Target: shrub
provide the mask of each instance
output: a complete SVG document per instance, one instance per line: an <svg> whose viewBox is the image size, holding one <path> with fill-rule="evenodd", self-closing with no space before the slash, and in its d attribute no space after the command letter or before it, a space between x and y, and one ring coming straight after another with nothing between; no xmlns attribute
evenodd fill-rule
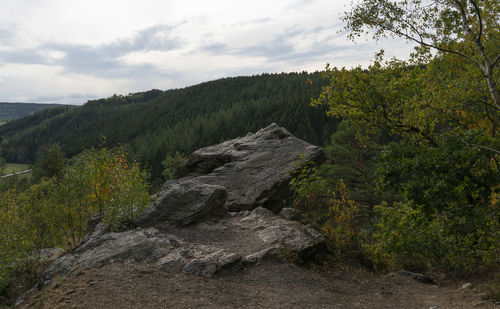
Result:
<svg viewBox="0 0 500 309"><path fill-rule="evenodd" d="M41 178L39 182L20 193L13 189L0 193L0 294L9 295L10 283L15 276L20 278L38 269L41 262L37 253L43 248L54 247L76 247L85 233L88 220L98 211L103 221L112 225L115 229L130 225L134 218L141 214L150 202L146 173L141 170L136 162L129 163L122 149L110 150L105 149L97 150L91 149L74 158L72 164L65 167L61 173L51 178Z"/></svg>
<svg viewBox="0 0 500 309"><path fill-rule="evenodd" d="M168 154L165 159L161 162L164 169L162 173L166 180L170 180L182 177L185 173L185 169L186 157L178 152L176 152L174 156Z"/></svg>
<svg viewBox="0 0 500 309"><path fill-rule="evenodd" d="M294 193L295 207L301 208L303 215L303 219L304 223L309 224L321 232L329 241L329 247L339 252L357 245L357 238L360 228L359 208L357 203L349 198L347 188L341 179L337 184L335 190L332 191L330 185L321 177L317 175L317 168L314 167L314 162L311 161L304 164L296 173L290 182L290 189Z"/></svg>
<svg viewBox="0 0 500 309"><path fill-rule="evenodd" d="M458 217L452 214L444 213L437 213L430 216L420 207L412 202L403 203L398 202L393 205L383 203L375 208L378 215L372 235L365 235L363 247L376 268L396 269L401 267L423 269L434 268L458 274L465 274L480 266L498 262L499 252L498 241L500 237L500 227L498 214L490 211L474 211L471 216ZM497 206L492 205L491 211Z"/></svg>

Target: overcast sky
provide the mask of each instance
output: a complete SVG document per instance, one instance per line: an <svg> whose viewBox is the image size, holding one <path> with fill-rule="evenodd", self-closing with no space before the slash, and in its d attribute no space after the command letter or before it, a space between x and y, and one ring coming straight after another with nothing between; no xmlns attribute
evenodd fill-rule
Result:
<svg viewBox="0 0 500 309"><path fill-rule="evenodd" d="M0 102L49 102L67 104L83 104L89 99L141 91L157 88L162 90L183 87L218 78L262 73L323 70L327 62L337 67L369 64L375 52L383 48L388 56L406 57L412 47L399 41L387 40L376 43L371 40L362 39L354 43L346 39L346 33L341 32L343 24L338 17L349 8L350 0L216 0L83 0L0 0Z"/></svg>

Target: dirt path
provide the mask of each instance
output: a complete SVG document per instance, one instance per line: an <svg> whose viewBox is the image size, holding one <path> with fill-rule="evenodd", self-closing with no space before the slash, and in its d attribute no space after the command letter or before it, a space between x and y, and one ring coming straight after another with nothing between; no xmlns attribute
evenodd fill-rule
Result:
<svg viewBox="0 0 500 309"><path fill-rule="evenodd" d="M65 278L56 280L56 284L46 289L35 296L27 307L32 308L426 308L500 308L490 302L482 300L475 292L459 290L460 283L438 286L423 284L401 275L375 275L365 270L357 269L316 270L275 261L267 261L263 264L236 271L227 271L213 278L207 278L160 269L152 265L127 264L117 263L86 271L77 272Z"/></svg>

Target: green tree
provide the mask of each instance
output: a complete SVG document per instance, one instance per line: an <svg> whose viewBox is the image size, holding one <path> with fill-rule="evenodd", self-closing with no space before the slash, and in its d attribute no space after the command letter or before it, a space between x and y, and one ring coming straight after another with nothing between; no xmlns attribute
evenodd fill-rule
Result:
<svg viewBox="0 0 500 309"><path fill-rule="evenodd" d="M2 174L3 176L6 168L6 160L4 158L0 157L0 177Z"/></svg>
<svg viewBox="0 0 500 309"><path fill-rule="evenodd" d="M375 38L394 35L402 37L419 44L409 61L396 60L383 61L383 51L377 55L372 65L365 69L358 67L351 70L327 67L326 75L330 83L312 103L328 105L328 115L348 119L357 129L356 139L363 145L378 133L387 132L393 136L393 142L383 147L377 169L379 191L396 193L396 202L385 198L375 209L375 216L371 218L372 225L363 227L364 248L374 262L381 260L385 264L430 266L453 271L469 271L479 266L499 262L498 215L500 140L499 135L500 107L498 99L499 61L499 1L450 0L434 1L406 0L401 1L379 0L361 0L344 18L352 38L373 30Z"/></svg>
<svg viewBox="0 0 500 309"><path fill-rule="evenodd" d="M39 256L40 249L51 247L73 248L77 246L87 231L87 221L100 210L102 220L116 228L129 227L134 218L141 214L150 202L147 180L148 174L140 170L138 163L127 161L125 152L120 149L109 150L104 148L99 150L89 150L72 159L70 164L50 178L44 177L37 183L20 193L13 188L0 192L0 254L0 304L4 293L8 290L9 278L38 269L40 261Z"/></svg>
<svg viewBox="0 0 500 309"><path fill-rule="evenodd" d="M385 149L381 158L378 171L380 188L393 188L404 197L403 203L384 203L376 207L379 217L373 235L379 245L371 245L374 250L385 255L384 259L392 264L405 264L408 260L421 267L428 264L451 271L460 272L471 270L480 265L497 262L499 254L499 232L500 214L496 198L499 194L500 173L488 150L475 147L464 147L463 142L454 136L442 135L439 142L440 147L422 147L406 140L391 144ZM464 136L467 142L476 143L481 136Z"/></svg>
<svg viewBox="0 0 500 309"><path fill-rule="evenodd" d="M379 53L373 63L366 70L358 67L351 70L334 68L328 69L325 75L330 81L330 85L325 87L319 97L313 100L313 105L324 104L328 106L327 115L352 120L352 124L357 126L363 134L356 137L361 140L385 130L393 134L408 136L426 142L432 146L437 146L436 137L445 132L459 135L471 130L485 133L493 136L497 135L500 113L491 109L491 100L488 96L485 85L473 77L478 75L470 65L455 61L454 56L440 55L425 63L410 63L398 60L384 61ZM493 145L482 145L486 147Z"/></svg>
<svg viewBox="0 0 500 309"><path fill-rule="evenodd" d="M174 156L168 154L162 162L162 165L164 169L162 173L166 180L176 179L177 178L182 177L185 172L185 166L187 158L177 151Z"/></svg>
<svg viewBox="0 0 500 309"><path fill-rule="evenodd" d="M9 276L20 268L20 261L26 259L30 246L30 244L26 238L25 228L22 223L22 219L20 216L19 207L17 202L18 194L14 189L0 193L0 236L2 240L0 243L0 291L2 290L2 286L6 285Z"/></svg>
<svg viewBox="0 0 500 309"><path fill-rule="evenodd" d="M148 192L147 173L141 170L139 164L136 162L129 163L126 157L126 153L121 149L110 150L103 148L99 150L92 149L84 152L79 156L84 163L80 167L79 174L87 176L89 178L84 180L89 188L89 202L98 212L103 221L116 226L120 224L130 224L134 218L141 214L149 204L150 200Z"/></svg>
<svg viewBox="0 0 500 309"><path fill-rule="evenodd" d="M446 54L456 55L462 60L472 63L482 72L482 78L486 81L491 99L491 107L497 114L500 109L500 95L498 87L498 68L500 60L500 36L499 32L500 12L500 3L495 0L478 1L474 0L445 0L435 1L405 0L401 1L391 0L361 0L350 11L345 14L343 19L347 22L346 29L350 31L350 37L354 38L364 33L372 32L375 39L385 36L398 36L416 43L421 47L420 51L424 51L430 48Z"/></svg>
<svg viewBox="0 0 500 309"><path fill-rule="evenodd" d="M59 215L54 201L55 189L55 177L48 179L44 179L39 183L32 186L24 192L19 194L17 201L20 214L19 215L22 219L22 225L30 244L32 244L31 252L36 252L41 249L53 247L64 246L63 240L64 230L59 225Z"/></svg>
<svg viewBox="0 0 500 309"><path fill-rule="evenodd" d="M71 244L71 247L76 247L80 242L82 238L87 232L87 224L97 210L96 205L91 202L91 189L89 181L90 177L89 173L90 171L84 160L79 156L74 158L72 163L63 170L62 180L57 185L54 199L57 210L58 220L60 225L66 232L64 233L67 243Z"/></svg>
<svg viewBox="0 0 500 309"><path fill-rule="evenodd" d="M330 180L332 187L341 181L345 184L350 198L354 200L365 208L371 209L379 201L375 193L375 173L377 166L377 159L383 147L379 143L380 137L374 136L361 142L357 138L361 133L357 131L357 127L349 121L345 120L338 125L337 130L331 137L331 141L324 148L325 153L328 161L318 168L317 172L322 177Z"/></svg>
<svg viewBox="0 0 500 309"><path fill-rule="evenodd" d="M66 159L59 146L57 144L55 145L49 146L40 158L36 163L33 169L33 177L38 181L45 177L47 178L56 177L58 180L62 175L65 164Z"/></svg>

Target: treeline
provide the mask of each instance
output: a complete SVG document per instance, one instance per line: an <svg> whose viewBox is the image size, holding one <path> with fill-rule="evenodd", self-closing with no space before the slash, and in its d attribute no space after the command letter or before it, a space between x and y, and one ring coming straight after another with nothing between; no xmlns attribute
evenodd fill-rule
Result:
<svg viewBox="0 0 500 309"><path fill-rule="evenodd" d="M326 81L321 78L319 73L284 73L280 74L264 74L256 76L228 78L204 83L187 88L164 91L154 90L122 96L117 95L104 99L90 101L83 106L70 109L60 108L46 110L25 118L9 122L0 128L0 155L13 162L34 162L43 148L53 144L58 144L66 155L70 157L86 149L104 144L110 146L125 145L130 155L151 171L152 177L158 179L161 174L161 162L167 154L173 154L177 151L186 154L199 148L244 135L250 131L255 131L273 122L285 127L295 135L312 143L320 145L324 143L335 129L336 123L325 116L325 108L316 109L309 106L310 98L318 95Z"/></svg>
<svg viewBox="0 0 500 309"><path fill-rule="evenodd" d="M56 107L60 107L62 105L52 104L28 103L10 103L0 102L0 122L21 118L42 110Z"/></svg>

